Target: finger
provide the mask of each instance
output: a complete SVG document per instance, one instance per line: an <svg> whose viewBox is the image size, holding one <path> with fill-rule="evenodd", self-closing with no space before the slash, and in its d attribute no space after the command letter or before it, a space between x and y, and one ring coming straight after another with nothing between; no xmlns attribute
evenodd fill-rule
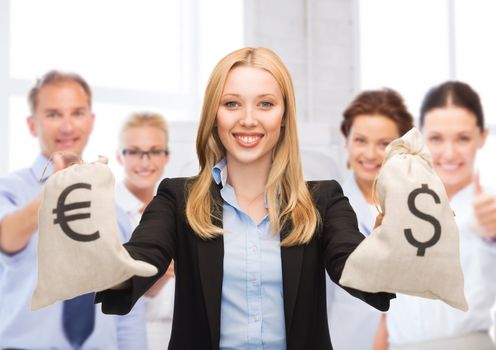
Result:
<svg viewBox="0 0 496 350"><path fill-rule="evenodd" d="M479 232L480 237L494 239L496 236L496 226L493 226L489 228L484 228Z"/></svg>
<svg viewBox="0 0 496 350"><path fill-rule="evenodd" d="M64 152L63 155L63 159L66 166L66 167L71 165L74 164L82 162L80 156L74 153L70 152Z"/></svg>
<svg viewBox="0 0 496 350"><path fill-rule="evenodd" d="M381 213L377 215L374 226L374 229L381 225L382 223L382 222L384 215L385 214Z"/></svg>
<svg viewBox="0 0 496 350"><path fill-rule="evenodd" d="M496 216L496 197L484 194L479 194L481 195L477 195L473 202L474 208L476 212L476 214L481 215L490 212L494 212Z"/></svg>
<svg viewBox="0 0 496 350"><path fill-rule="evenodd" d="M54 165L54 170L57 171L65 168L65 162L62 153L56 152L58 153L53 154L52 158L51 156L53 167Z"/></svg>
<svg viewBox="0 0 496 350"><path fill-rule="evenodd" d="M490 208L481 208L477 210L475 214L480 221L487 221L491 220L496 219L496 208L492 207L488 207Z"/></svg>
<svg viewBox="0 0 496 350"><path fill-rule="evenodd" d="M479 223L486 229L489 230L493 230L491 229L496 228L496 217L492 216L493 217L484 217L479 219Z"/></svg>

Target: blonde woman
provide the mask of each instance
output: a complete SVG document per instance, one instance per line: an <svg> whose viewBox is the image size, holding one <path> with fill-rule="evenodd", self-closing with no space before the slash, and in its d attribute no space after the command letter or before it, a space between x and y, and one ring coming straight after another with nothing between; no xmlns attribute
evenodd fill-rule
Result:
<svg viewBox="0 0 496 350"><path fill-rule="evenodd" d="M115 195L117 204L127 215L134 230L139 223L144 209L151 201L156 191L157 186L163 175L164 170L169 160L168 139L168 128L165 120L161 115L154 113L140 112L132 115L124 122L119 135L119 149L117 153L117 160L124 170L124 180L117 183ZM146 327L149 350L163 349L163 343L168 343L172 326L172 320L174 293L174 280L173 263L168 269L166 274L155 283L145 294L144 301L146 312Z"/></svg>
<svg viewBox="0 0 496 350"><path fill-rule="evenodd" d="M157 267L161 276L166 270L172 258L175 262L176 289L173 327L169 349L332 349L327 324L325 301L325 271L335 282L339 280L346 259L364 237L358 230L356 216L336 181L305 183L302 173L296 126L295 98L290 75L279 57L270 50L262 48L244 48L228 55L219 62L212 73L206 90L197 139L197 151L201 172L194 178L165 179L160 185L157 195L146 209L130 243L125 246L133 258L149 262ZM104 312L126 314L138 299L160 276L150 278L135 277L118 287L97 294L97 301L102 302ZM357 297L382 310L387 310L393 295L385 293L373 294L350 290Z"/></svg>

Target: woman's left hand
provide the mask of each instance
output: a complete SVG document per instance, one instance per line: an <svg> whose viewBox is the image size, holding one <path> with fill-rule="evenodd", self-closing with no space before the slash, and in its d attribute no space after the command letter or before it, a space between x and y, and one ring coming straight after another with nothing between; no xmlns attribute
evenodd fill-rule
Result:
<svg viewBox="0 0 496 350"><path fill-rule="evenodd" d="M381 225L382 224L383 216L384 218L384 213L379 213L376 218L374 226L374 229Z"/></svg>
<svg viewBox="0 0 496 350"><path fill-rule="evenodd" d="M473 203L474 208L474 212L477 220L482 229L480 233L482 237L491 239L496 240L496 197L492 195L485 193L480 184L479 180L477 175L474 182L475 186L474 200Z"/></svg>

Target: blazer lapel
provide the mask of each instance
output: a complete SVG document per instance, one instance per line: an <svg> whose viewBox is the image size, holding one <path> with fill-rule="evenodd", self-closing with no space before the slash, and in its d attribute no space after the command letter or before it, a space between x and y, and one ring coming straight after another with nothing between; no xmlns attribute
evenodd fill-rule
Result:
<svg viewBox="0 0 496 350"><path fill-rule="evenodd" d="M200 277L211 335L212 349L218 349L220 338L220 318L222 289L224 248L222 236L209 240L198 239L198 258ZM211 194L214 201L213 212L218 219L214 219L213 223L217 226L222 228L222 200L217 185L212 184Z"/></svg>
<svg viewBox="0 0 496 350"><path fill-rule="evenodd" d="M283 276L283 284L284 304L285 318L286 338L289 339L289 334L293 317L293 313L296 301L300 277L302 265L304 248L301 244L296 246L286 247L281 247L282 270ZM286 224L281 231L281 240L289 234L292 225Z"/></svg>

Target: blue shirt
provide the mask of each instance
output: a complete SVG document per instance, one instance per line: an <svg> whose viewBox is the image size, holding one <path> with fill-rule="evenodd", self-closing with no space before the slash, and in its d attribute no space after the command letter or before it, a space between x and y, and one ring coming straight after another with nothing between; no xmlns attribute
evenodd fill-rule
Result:
<svg viewBox="0 0 496 350"><path fill-rule="evenodd" d="M62 302L58 302L49 306L36 311L30 311L32 294L37 282L37 249L38 235L36 232L22 251L13 255L6 255L0 251L0 348L51 349L72 349L63 334L62 325ZM84 344L83 349L146 349L146 334L143 302L139 302L127 316L104 315L100 310L100 306L96 306L97 308L94 331ZM41 190L42 186L39 181L47 160L44 156L39 156L31 167L10 174L0 179L0 221L8 214L25 205L36 197ZM130 237L130 225L124 212L117 210L117 218L122 240L127 241ZM52 172L50 167L44 177Z"/></svg>
<svg viewBox="0 0 496 350"><path fill-rule="evenodd" d="M336 350L372 349L382 313L359 299L352 296L342 288L333 282L326 275L327 285L326 291L327 295L327 308L330 334L333 347ZM359 231L366 236L369 236L373 230L375 219L378 214L377 208L367 202L357 183L352 173L351 176L343 183L343 190L354 210L357 216Z"/></svg>
<svg viewBox="0 0 496 350"><path fill-rule="evenodd" d="M217 184L223 184L220 193L223 200L224 257L221 308L221 322L220 349L286 349L286 344L280 239L279 234L275 235L271 233L269 218L265 216L260 223L256 223L245 213L239 207L234 189L227 182L227 168L225 158L212 169L213 177Z"/></svg>

